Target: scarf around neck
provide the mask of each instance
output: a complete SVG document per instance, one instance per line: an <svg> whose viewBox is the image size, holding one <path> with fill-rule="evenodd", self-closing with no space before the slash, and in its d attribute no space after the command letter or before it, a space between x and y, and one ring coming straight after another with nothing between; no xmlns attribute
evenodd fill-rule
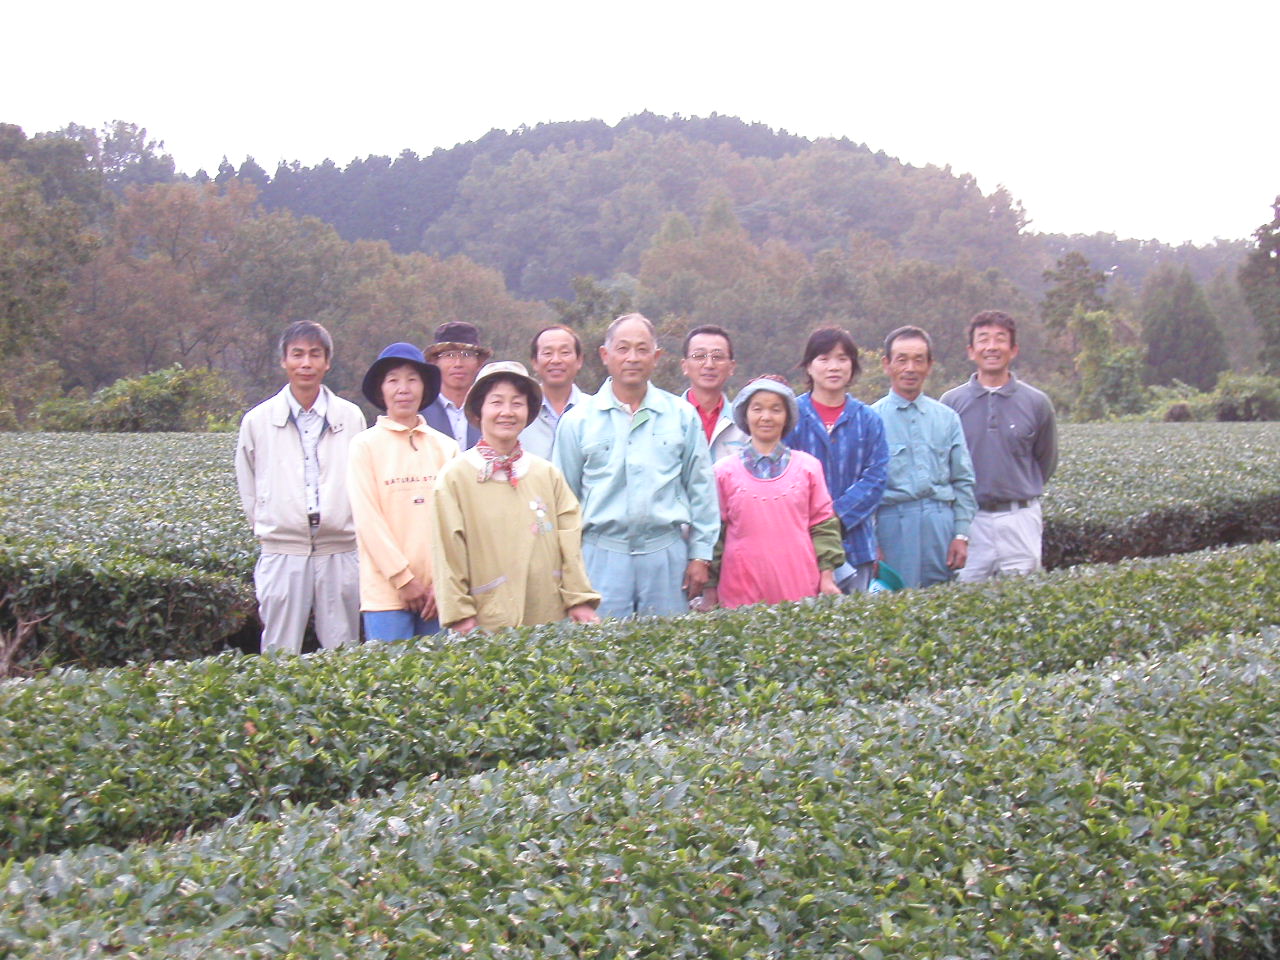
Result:
<svg viewBox="0 0 1280 960"><path fill-rule="evenodd" d="M514 471L514 464L523 456L523 449L518 441L510 454L505 455L500 453L490 446L485 440L481 438L473 449L481 456L484 461L477 478L478 482L483 482L493 477L496 471L504 471L513 489L517 486L518 479Z"/></svg>

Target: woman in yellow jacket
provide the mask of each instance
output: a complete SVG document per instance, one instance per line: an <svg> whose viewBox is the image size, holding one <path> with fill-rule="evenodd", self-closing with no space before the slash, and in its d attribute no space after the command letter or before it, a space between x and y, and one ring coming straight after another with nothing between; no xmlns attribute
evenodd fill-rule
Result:
<svg viewBox="0 0 1280 960"><path fill-rule="evenodd" d="M522 449L518 435L536 416L541 404L540 388L518 361L487 364L479 373L463 404L468 418L481 429L481 441L444 467L436 484L433 551L440 622L460 633L542 623L568 618L578 622L596 622L600 596L590 586L582 558L580 505L557 468L547 461Z"/></svg>
<svg viewBox="0 0 1280 960"><path fill-rule="evenodd" d="M366 637L371 640L398 640L440 632L431 549L431 529L434 524L433 492L443 466L460 455L457 441L428 426L418 411L436 399L442 376L417 347L403 342L388 345L370 367L361 385L364 396L385 414L351 442L348 458L348 484L359 554L361 605Z"/></svg>

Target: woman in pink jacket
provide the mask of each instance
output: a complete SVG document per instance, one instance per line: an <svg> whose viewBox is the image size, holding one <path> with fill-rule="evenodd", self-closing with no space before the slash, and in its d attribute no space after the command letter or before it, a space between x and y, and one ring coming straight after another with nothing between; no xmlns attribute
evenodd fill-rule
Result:
<svg viewBox="0 0 1280 960"><path fill-rule="evenodd" d="M734 422L751 437L749 444L714 464L722 518L721 536L713 569L713 585L703 592L703 608L792 601L821 594L840 594L832 573L844 560L839 528L820 463L808 453L788 448L781 440L798 418L795 394L784 381L764 376L746 385L733 402Z"/></svg>

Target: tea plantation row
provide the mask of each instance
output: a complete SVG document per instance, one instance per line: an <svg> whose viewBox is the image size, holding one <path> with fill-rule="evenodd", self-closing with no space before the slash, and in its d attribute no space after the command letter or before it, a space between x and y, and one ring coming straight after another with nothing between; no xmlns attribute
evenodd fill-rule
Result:
<svg viewBox="0 0 1280 960"><path fill-rule="evenodd" d="M34 624L23 655L29 660L97 666L155 659L196 658L226 647L229 637L246 628L251 637L254 606L250 579L256 547L240 515L231 468L234 437L227 435L0 435L0 633L12 635L20 623ZM1046 499L1045 558L1049 567L1189 551L1219 544L1280 538L1280 423L1210 424L1067 425L1062 432L1062 465Z"/></svg>
<svg viewBox="0 0 1280 960"><path fill-rule="evenodd" d="M741 957L1129 958L1274 956L1280 879L1280 655L1274 635L1034 679L1026 676L878 705L858 704L734 725L699 735L659 734L564 758L393 791L389 796L325 810L292 809L270 823L237 823L164 847L94 848L0 867L0 945L13 957L257 958L590 957L736 958Z"/></svg>
<svg viewBox="0 0 1280 960"><path fill-rule="evenodd" d="M119 845L139 838L158 838L234 815L275 817L287 801L331 803L432 775L451 776L665 730L704 730L732 721L887 699L1029 671L1043 673L1103 659L1173 650L1206 635L1259 630L1280 618L1280 545L1270 544L1110 567L1074 568L1031 579L862 599L846 599L588 627L549 626L459 642L422 641L416 646L367 645L306 658L224 656L142 668L72 671L0 685L0 741L9 745L0 761L0 859L92 843Z"/></svg>

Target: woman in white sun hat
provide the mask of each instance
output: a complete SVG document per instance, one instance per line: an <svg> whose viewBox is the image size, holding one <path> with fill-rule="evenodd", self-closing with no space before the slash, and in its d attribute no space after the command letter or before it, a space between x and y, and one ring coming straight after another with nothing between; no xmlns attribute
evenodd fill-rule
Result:
<svg viewBox="0 0 1280 960"><path fill-rule="evenodd" d="M595 622L600 596L591 588L582 558L580 506L559 471L547 461L522 449L518 436L536 416L541 404L540 388L518 361L503 361L484 366L463 403L469 420L480 428L481 440L441 472L436 485L433 548L437 600L441 624L463 633L479 628L489 630L570 619L579 622Z"/></svg>
<svg viewBox="0 0 1280 960"><path fill-rule="evenodd" d="M733 401L733 420L751 439L745 447L720 459L714 467L721 509L721 537L713 567L713 585L704 590L702 608L793 601L821 594L840 594L832 572L844 562L839 527L820 464L812 455L788 448L781 440L798 418L794 391L782 380L763 376L747 384Z"/></svg>

